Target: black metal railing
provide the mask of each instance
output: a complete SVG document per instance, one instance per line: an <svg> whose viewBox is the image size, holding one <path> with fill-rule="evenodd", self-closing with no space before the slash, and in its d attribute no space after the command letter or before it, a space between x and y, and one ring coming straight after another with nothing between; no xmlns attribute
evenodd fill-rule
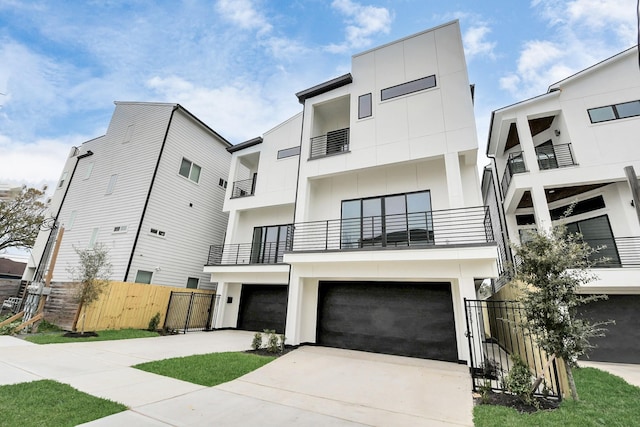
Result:
<svg viewBox="0 0 640 427"><path fill-rule="evenodd" d="M410 213L393 215L308 222L294 224L294 235L292 251L332 251L374 248L422 247L456 245L482 244L494 241L489 210L485 205L477 207Z"/></svg>
<svg viewBox="0 0 640 427"><path fill-rule="evenodd" d="M504 196L507 192L513 176L514 174L527 172L526 164L524 158L524 152L520 151L521 152L510 153L506 164L501 183L501 188Z"/></svg>
<svg viewBox="0 0 640 427"><path fill-rule="evenodd" d="M336 130L328 132L327 134L311 138L310 159L341 153L349 151L349 136L350 128L343 128L345 129Z"/></svg>
<svg viewBox="0 0 640 427"><path fill-rule="evenodd" d="M170 297L163 328L167 330L184 332L199 330L209 330L215 328L216 313L219 305L219 295L205 293L187 292L176 292L172 291Z"/></svg>
<svg viewBox="0 0 640 427"><path fill-rule="evenodd" d="M597 253L592 254L591 258L594 263L593 268L617 268L640 267L640 237L626 237L604 238L600 239L594 238L585 239L592 248L600 248Z"/></svg>
<svg viewBox="0 0 640 427"><path fill-rule="evenodd" d="M555 169L568 166L572 166L577 164L575 161L570 143L566 144L540 146L535 148L538 164L541 170Z"/></svg>
<svg viewBox="0 0 640 427"><path fill-rule="evenodd" d="M282 263L284 251L290 250L291 242L269 242L257 244L247 243L223 245L211 245L210 247L207 265L238 265L261 264L275 264Z"/></svg>
<svg viewBox="0 0 640 427"><path fill-rule="evenodd" d="M253 175L255 176L251 179L242 180L233 182L231 198L238 198L243 197L250 196L254 195L256 178L257 178L257 175Z"/></svg>
<svg viewBox="0 0 640 427"><path fill-rule="evenodd" d="M523 307L518 301L469 300L464 299L470 361L469 363L473 381L473 391L490 386L492 390L506 392L505 379L513 365L511 354L517 354L529 366L532 384L535 376L542 374L542 381L533 394L561 399L562 395L560 385L558 368L554 359L549 363L548 355L536 344L535 338L520 324L525 315Z"/></svg>

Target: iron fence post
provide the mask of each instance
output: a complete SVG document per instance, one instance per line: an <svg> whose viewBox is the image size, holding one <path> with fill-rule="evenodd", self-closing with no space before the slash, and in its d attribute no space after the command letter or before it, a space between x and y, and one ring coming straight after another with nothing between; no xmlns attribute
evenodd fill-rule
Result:
<svg viewBox="0 0 640 427"><path fill-rule="evenodd" d="M194 293L191 293L191 295L189 301L188 309L187 314L185 321L185 324L183 333L185 333L186 334L190 320L192 308Z"/></svg>
<svg viewBox="0 0 640 427"><path fill-rule="evenodd" d="M166 329L167 327L167 321L169 317L169 313L170 311L173 298L174 294L174 291L171 291L169 300L167 308L165 315L164 323L163 325L163 329Z"/></svg>

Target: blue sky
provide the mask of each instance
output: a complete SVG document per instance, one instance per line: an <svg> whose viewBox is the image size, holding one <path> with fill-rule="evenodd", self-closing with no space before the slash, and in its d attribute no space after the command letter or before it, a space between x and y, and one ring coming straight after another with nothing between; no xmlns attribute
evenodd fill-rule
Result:
<svg viewBox="0 0 640 427"><path fill-rule="evenodd" d="M636 0L437 1L433 0L304 0L284 1L250 0L76 1L0 0L0 184L50 185L58 179L70 147L105 133L114 108L113 101L156 101L180 103L234 144L258 136L301 110L294 93L349 71L351 55L455 19L460 20L470 79L476 86L476 115L480 153L484 153L491 111L543 92L555 81L637 44Z"/></svg>

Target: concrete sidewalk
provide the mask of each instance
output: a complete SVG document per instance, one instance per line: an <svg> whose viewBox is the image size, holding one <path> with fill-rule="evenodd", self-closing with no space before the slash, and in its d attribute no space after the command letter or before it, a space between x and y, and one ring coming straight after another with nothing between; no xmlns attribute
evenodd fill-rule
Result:
<svg viewBox="0 0 640 427"><path fill-rule="evenodd" d="M591 367L599 369L620 377L630 384L640 387L640 365L604 362L588 361L579 360L577 364L581 367Z"/></svg>
<svg viewBox="0 0 640 427"><path fill-rule="evenodd" d="M466 366L427 360L318 347L302 347L239 379L214 387L205 387L137 370L129 366L145 361L212 352L246 350L254 333L241 331L216 331L211 332L131 340L64 344L34 345L15 338L0 337L0 385L49 378L68 384L84 392L123 403L129 407L128 411L88 423L92 426L112 426L131 425L142 426L251 425L272 426L297 425L358 426L363 425L472 426L471 382Z"/></svg>

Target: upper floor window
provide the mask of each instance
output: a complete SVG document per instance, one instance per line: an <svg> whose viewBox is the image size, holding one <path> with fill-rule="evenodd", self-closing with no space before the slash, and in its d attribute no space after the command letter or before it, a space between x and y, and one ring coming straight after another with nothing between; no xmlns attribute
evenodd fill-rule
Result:
<svg viewBox="0 0 640 427"><path fill-rule="evenodd" d="M187 178L198 184L201 171L201 167L198 165L185 158L182 158L181 166L180 167L179 174L184 177Z"/></svg>
<svg viewBox="0 0 640 427"><path fill-rule="evenodd" d="M124 137L123 142L124 143L130 142L134 131L134 125L132 124L128 126Z"/></svg>
<svg viewBox="0 0 640 427"><path fill-rule="evenodd" d="M69 173L65 171L63 174L61 179L58 185L58 188L61 188L63 186L68 174Z"/></svg>
<svg viewBox="0 0 640 427"><path fill-rule="evenodd" d="M92 173L92 171L94 166L94 162L92 162L88 164L87 167L84 179L89 179Z"/></svg>
<svg viewBox="0 0 640 427"><path fill-rule="evenodd" d="M435 75L429 76L391 87L381 90L381 100L383 101L408 94L427 89L435 87L436 83Z"/></svg>
<svg viewBox="0 0 640 427"><path fill-rule="evenodd" d="M590 118L591 123L596 123L613 120L637 116L640 116L640 100L633 101L600 107L587 110Z"/></svg>
<svg viewBox="0 0 640 427"><path fill-rule="evenodd" d="M284 149L278 151L277 155L277 159L280 159L295 156L300 154L300 146L295 146L297 147L293 147Z"/></svg>
<svg viewBox="0 0 640 427"><path fill-rule="evenodd" d="M106 192L106 194L110 194L113 193L115 187L117 182L118 175L116 174L112 175L111 175Z"/></svg>
<svg viewBox="0 0 640 427"><path fill-rule="evenodd" d="M369 93L364 95L359 96L358 101L358 119L369 117L372 115L372 95L373 94Z"/></svg>

